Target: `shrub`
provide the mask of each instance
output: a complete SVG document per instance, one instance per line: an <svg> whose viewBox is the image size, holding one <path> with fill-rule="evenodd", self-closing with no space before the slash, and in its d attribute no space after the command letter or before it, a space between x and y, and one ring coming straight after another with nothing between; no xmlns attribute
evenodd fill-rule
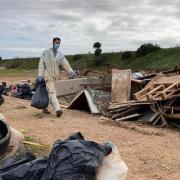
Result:
<svg viewBox="0 0 180 180"><path fill-rule="evenodd" d="M94 66L98 66L105 65L107 60L108 56L107 54L103 54L100 56L96 56L94 60Z"/></svg>
<svg viewBox="0 0 180 180"><path fill-rule="evenodd" d="M102 49L98 48L97 48L94 53L95 56L100 56L102 52Z"/></svg>
<svg viewBox="0 0 180 180"><path fill-rule="evenodd" d="M122 57L121 55L122 60L126 60L132 58L133 57L133 53L130 51L125 51L124 53L123 51Z"/></svg>
<svg viewBox="0 0 180 180"><path fill-rule="evenodd" d="M149 53L160 50L161 49L158 45L154 45L150 43L146 43L148 44L144 44L139 47L136 52L136 56L139 57L143 56Z"/></svg>

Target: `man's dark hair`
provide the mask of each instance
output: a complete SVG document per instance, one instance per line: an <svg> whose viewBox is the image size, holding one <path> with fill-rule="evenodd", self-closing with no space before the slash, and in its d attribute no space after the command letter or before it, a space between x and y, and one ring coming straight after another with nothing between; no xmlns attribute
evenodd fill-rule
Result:
<svg viewBox="0 0 180 180"><path fill-rule="evenodd" d="M61 40L59 37L55 37L54 39L53 37L53 42L56 40L62 41Z"/></svg>

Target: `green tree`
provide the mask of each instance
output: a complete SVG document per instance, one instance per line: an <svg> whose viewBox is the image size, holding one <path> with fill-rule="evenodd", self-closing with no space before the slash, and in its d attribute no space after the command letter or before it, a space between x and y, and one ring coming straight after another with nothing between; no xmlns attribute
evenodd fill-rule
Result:
<svg viewBox="0 0 180 180"><path fill-rule="evenodd" d="M2 61L2 57L0 55L0 61Z"/></svg>
<svg viewBox="0 0 180 180"><path fill-rule="evenodd" d="M151 44L152 43L146 43L148 44L144 44L139 47L136 52L136 56L139 57L143 56L149 53L160 50L161 49L160 46Z"/></svg>
<svg viewBox="0 0 180 180"><path fill-rule="evenodd" d="M93 46L93 48L97 48L95 49L100 48L101 48L101 43L99 42L95 42Z"/></svg>
<svg viewBox="0 0 180 180"><path fill-rule="evenodd" d="M100 56L102 52L102 49L98 48L97 48L94 53L95 56Z"/></svg>
<svg viewBox="0 0 180 180"><path fill-rule="evenodd" d="M95 47L94 55L96 56L100 56L102 52L101 45L101 43L99 42L95 42L93 46L94 49Z"/></svg>
<svg viewBox="0 0 180 180"><path fill-rule="evenodd" d="M130 51L125 51L124 53L123 51L122 57L121 55L122 60L126 60L132 58L133 57L133 53Z"/></svg>

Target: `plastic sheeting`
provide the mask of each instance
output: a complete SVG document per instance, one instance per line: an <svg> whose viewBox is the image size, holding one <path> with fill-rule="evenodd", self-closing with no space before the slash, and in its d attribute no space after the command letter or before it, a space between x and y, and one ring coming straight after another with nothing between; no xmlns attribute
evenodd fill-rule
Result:
<svg viewBox="0 0 180 180"><path fill-rule="evenodd" d="M98 144L92 141L85 141L81 133L77 133L63 141L59 140L55 142L52 150L50 154L48 159L46 158L40 158L34 159L31 157L16 163L2 169L0 169L0 180L58 180L95 180L95 171L98 166L102 163L104 156L108 155L112 151L111 147L107 144Z"/></svg>
<svg viewBox="0 0 180 180"><path fill-rule="evenodd" d="M125 180L127 175L128 169L127 165L125 163L122 159L118 151L117 147L114 146L112 149L112 153L104 158L101 166L97 168L96 179L97 180Z"/></svg>

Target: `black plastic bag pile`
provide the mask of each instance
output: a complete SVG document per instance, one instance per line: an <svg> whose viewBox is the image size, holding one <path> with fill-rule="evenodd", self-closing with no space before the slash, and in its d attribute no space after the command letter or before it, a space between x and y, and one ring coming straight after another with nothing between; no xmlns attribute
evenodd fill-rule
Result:
<svg viewBox="0 0 180 180"><path fill-rule="evenodd" d="M0 104L1 106L4 102L4 97L2 95L4 90L4 86L0 85Z"/></svg>
<svg viewBox="0 0 180 180"><path fill-rule="evenodd" d="M95 142L91 141L86 141L80 133L76 133L64 141L58 140L55 142L52 150L48 158L36 158L38 159L30 158L26 159L7 166L0 170L0 180L59 180L95 180L95 169L100 166L104 156L108 155L112 151L111 147L107 144L99 144Z"/></svg>
<svg viewBox="0 0 180 180"><path fill-rule="evenodd" d="M18 84L17 87L17 94L14 96L21 99L31 100L33 93L33 92L29 84L25 83L26 84Z"/></svg>

